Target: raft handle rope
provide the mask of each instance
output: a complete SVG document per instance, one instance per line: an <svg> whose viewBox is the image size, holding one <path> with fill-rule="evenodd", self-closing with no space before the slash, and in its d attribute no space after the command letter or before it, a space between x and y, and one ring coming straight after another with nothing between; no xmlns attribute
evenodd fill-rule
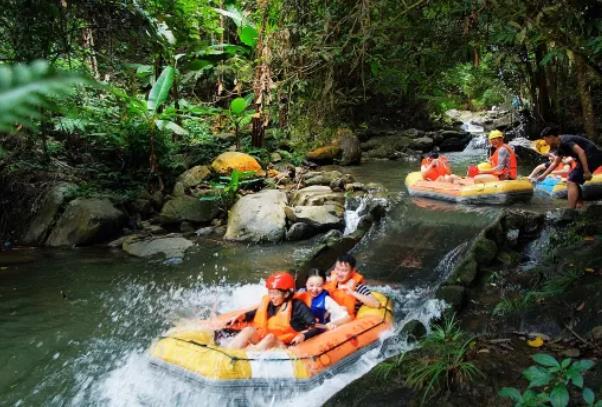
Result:
<svg viewBox="0 0 602 407"><path fill-rule="evenodd" d="M280 361L303 360L316 359L342 346L348 342L355 339L361 335L385 323L387 313L393 313L388 307L391 300L386 296L387 300L384 306L385 310L382 320L378 322L378 323L367 328L362 331L348 337L343 341L316 355L293 358L242 358L231 355L219 348L216 348L206 344L200 343L194 340L171 337L161 337L161 339L171 339L187 343L220 353L231 359L231 363L234 363L238 361Z"/></svg>

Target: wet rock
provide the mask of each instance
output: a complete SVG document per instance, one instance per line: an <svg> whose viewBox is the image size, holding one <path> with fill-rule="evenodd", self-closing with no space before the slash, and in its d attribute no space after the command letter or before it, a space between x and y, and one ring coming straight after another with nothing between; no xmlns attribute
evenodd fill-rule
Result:
<svg viewBox="0 0 602 407"><path fill-rule="evenodd" d="M334 228L342 226L343 220L344 210L341 206L335 205L324 205L322 206L298 206L293 208L289 207L285 208L285 212L288 218L293 222L301 222L306 223L315 228L323 230L323 229Z"/></svg>
<svg viewBox="0 0 602 407"><path fill-rule="evenodd" d="M345 187L345 191L348 192L365 191L367 190L365 185L359 182L351 182L353 183L346 184Z"/></svg>
<svg viewBox="0 0 602 407"><path fill-rule="evenodd" d="M419 138L415 139L410 142L410 148L423 152L431 150L434 144L434 140L433 139L429 137L424 136Z"/></svg>
<svg viewBox="0 0 602 407"><path fill-rule="evenodd" d="M437 140L437 144L441 152L463 151L470 141L472 137L469 133L463 132L454 131L446 130L439 133L441 137L441 141Z"/></svg>
<svg viewBox="0 0 602 407"><path fill-rule="evenodd" d="M475 242L473 249L474 256L477 264L482 265L487 265L491 263L495 258L498 252L498 248L495 242L481 235Z"/></svg>
<svg viewBox="0 0 602 407"><path fill-rule="evenodd" d="M212 162L211 167L216 173L225 175L230 173L235 169L242 172L250 171L255 172L256 175L261 176L265 175L265 173L260 165L255 158L247 154L239 152L229 151L231 152L225 152L221 154Z"/></svg>
<svg viewBox="0 0 602 407"><path fill-rule="evenodd" d="M412 320L405 324L401 332L402 335L407 337L408 342L414 342L421 339L426 335L427 331L425 326L420 321L416 320Z"/></svg>
<svg viewBox="0 0 602 407"><path fill-rule="evenodd" d="M252 195L247 195L238 200L231 209L229 213L227 230L224 238L228 240L260 242L264 241L275 242L282 240L285 237L286 217L284 208L286 207L287 201L286 195L282 192L277 190L264 190L260 192Z"/></svg>
<svg viewBox="0 0 602 407"><path fill-rule="evenodd" d="M47 193L23 237L22 242L27 245L31 245L42 244L56 218L61 207L70 191L74 190L78 186L68 183L59 183L51 188Z"/></svg>
<svg viewBox="0 0 602 407"><path fill-rule="evenodd" d="M453 285L449 285L447 286L443 286L438 289L436 293L436 298L444 301L455 309L456 311L461 309L464 305L466 300L466 290L463 286Z"/></svg>
<svg viewBox="0 0 602 407"><path fill-rule="evenodd" d="M179 228L181 233L190 233L195 232L195 229L193 225L186 221L180 223L180 227Z"/></svg>
<svg viewBox="0 0 602 407"><path fill-rule="evenodd" d="M516 246L517 242L518 244L518 239L520 235L520 230L515 228L511 229L509 229L506 233L506 239L507 243L511 246Z"/></svg>
<svg viewBox="0 0 602 407"><path fill-rule="evenodd" d="M341 148L341 157L338 164L345 166L350 165L359 165L361 162L362 152L359 138L349 129L344 128L337 130L336 139L336 144Z"/></svg>
<svg viewBox="0 0 602 407"><path fill-rule="evenodd" d="M538 307L535 309L530 309L523 312L521 319L519 330L526 332L535 332L544 334L550 337L556 337L562 334L563 329L556 320L555 317L544 309Z"/></svg>
<svg viewBox="0 0 602 407"><path fill-rule="evenodd" d="M453 275L450 279L451 282L458 283L464 286L470 286L475 280L477 276L478 270L478 264L474 256L470 255L463 260L454 270Z"/></svg>
<svg viewBox="0 0 602 407"><path fill-rule="evenodd" d="M337 192L333 192L329 186L323 186L317 185L304 188L294 193L291 200L292 206L319 206L329 201L338 203L344 206L345 198L344 193Z"/></svg>
<svg viewBox="0 0 602 407"><path fill-rule="evenodd" d="M214 226L209 226L201 228L200 228L195 231L195 233L198 237L207 236L213 233L213 232L215 228Z"/></svg>
<svg viewBox="0 0 602 407"><path fill-rule="evenodd" d="M286 232L286 240L290 241L294 241L306 239L316 234L316 230L312 226L307 223L301 222L293 223L290 228Z"/></svg>
<svg viewBox="0 0 602 407"><path fill-rule="evenodd" d="M400 135L390 135L372 138L366 142L362 143L361 146L365 157L372 158L383 158L387 159L394 158L396 154L407 150L411 142L411 138L398 134Z"/></svg>
<svg viewBox="0 0 602 407"><path fill-rule="evenodd" d="M111 238L121 232L121 228L125 224L126 218L124 214L115 208L109 200L103 199L75 199L77 200L71 201L50 234L46 242L47 246L79 246L101 242Z"/></svg>
<svg viewBox="0 0 602 407"><path fill-rule="evenodd" d="M306 158L311 161L320 164L329 164L333 163L335 159L339 157L342 151L340 147L335 145L327 145L329 146L320 147L313 150L307 153Z"/></svg>
<svg viewBox="0 0 602 407"><path fill-rule="evenodd" d="M413 128L409 128L411 129L406 129L402 131L402 134L407 137L414 139L416 139L424 136L425 134L425 132L421 130Z"/></svg>
<svg viewBox="0 0 602 407"><path fill-rule="evenodd" d="M193 244L190 240L177 236L171 236L158 238L144 239L139 236L133 236L123 242L122 249L129 254L138 257L150 257L161 254L167 258L182 257L184 254Z"/></svg>
<svg viewBox="0 0 602 407"><path fill-rule="evenodd" d="M188 196L178 196L166 202L163 207L160 214L161 222L167 224L188 221L200 223L205 223L211 221L219 212L219 202L216 200L202 200Z"/></svg>
<svg viewBox="0 0 602 407"><path fill-rule="evenodd" d="M153 204L151 200L147 199L139 198L134 200L127 203L127 209L131 212L138 213L143 216L150 216L153 212Z"/></svg>
<svg viewBox="0 0 602 407"><path fill-rule="evenodd" d="M518 160L521 164L528 163L534 166L547 161L547 157L543 156L533 149L529 148L519 145L512 145Z"/></svg>
<svg viewBox="0 0 602 407"><path fill-rule="evenodd" d="M306 186L325 185L329 185L334 181L345 178L349 179L349 183L353 181L352 177L345 177L341 172L337 171L329 171L321 172L311 171L304 174L303 181Z"/></svg>
<svg viewBox="0 0 602 407"><path fill-rule="evenodd" d="M519 263L521 258L521 254L519 252L509 251L500 251L497 255L496 259L502 264L505 266L509 266L518 264Z"/></svg>

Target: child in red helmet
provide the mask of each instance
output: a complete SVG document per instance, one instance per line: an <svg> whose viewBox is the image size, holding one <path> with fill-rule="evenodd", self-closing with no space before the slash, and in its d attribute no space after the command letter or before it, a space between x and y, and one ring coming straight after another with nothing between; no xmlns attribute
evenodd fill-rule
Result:
<svg viewBox="0 0 602 407"><path fill-rule="evenodd" d="M276 272L269 276L265 283L268 290L268 295L264 296L258 308L229 321L228 326L238 322L250 322L250 325L242 329L231 341L226 347L233 349L241 349L247 347L252 350L264 350L276 347L284 347L290 345L296 345L324 331L315 327L315 318L310 309L301 301L293 298L295 287L294 277L286 272Z"/></svg>

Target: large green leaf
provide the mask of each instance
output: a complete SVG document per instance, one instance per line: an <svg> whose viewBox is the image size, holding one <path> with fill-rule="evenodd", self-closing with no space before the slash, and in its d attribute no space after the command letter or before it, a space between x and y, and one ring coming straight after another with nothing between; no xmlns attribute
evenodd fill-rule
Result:
<svg viewBox="0 0 602 407"><path fill-rule="evenodd" d="M553 407L567 407L569 400L569 394L567 388L561 384L554 387L549 396L549 400Z"/></svg>
<svg viewBox="0 0 602 407"><path fill-rule="evenodd" d="M75 73L55 71L46 61L36 61L28 65L23 64L13 65L0 65L0 132L12 132L17 124L32 128L36 125L35 120L41 117L40 109L53 109L52 99L65 96L73 92L78 84L94 84L95 82Z"/></svg>
<svg viewBox="0 0 602 407"><path fill-rule="evenodd" d="M552 356L548 354L540 353L538 353L534 355L533 354L532 359L539 364L548 367L559 367L560 365L558 361Z"/></svg>
<svg viewBox="0 0 602 407"><path fill-rule="evenodd" d="M173 83L175 75L174 67L168 66L163 71L150 91L147 103L147 108L149 113L154 114L157 112L160 107L167 99Z"/></svg>
<svg viewBox="0 0 602 407"><path fill-rule="evenodd" d="M588 406L592 406L595 400L595 396L593 391L589 388L587 388L587 387L583 389L582 396L585 402Z"/></svg>
<svg viewBox="0 0 602 407"><path fill-rule="evenodd" d="M161 130L169 130L176 134L181 135L187 135L188 131L183 128L176 123L168 120L156 120L155 123L158 129Z"/></svg>
<svg viewBox="0 0 602 407"><path fill-rule="evenodd" d="M544 386L548 384L552 378L551 374L544 369L537 366L531 366L523 371L523 375L529 382L529 388L534 387Z"/></svg>
<svg viewBox="0 0 602 407"><path fill-rule="evenodd" d="M230 104L230 109L233 114L238 115L245 111L248 106L248 103L246 99L239 97L234 99L233 99Z"/></svg>
<svg viewBox="0 0 602 407"><path fill-rule="evenodd" d="M510 387L505 387L500 390L498 394L502 397L510 398L511 399L516 402L520 402L522 400L522 396L520 392L516 388Z"/></svg>
<svg viewBox="0 0 602 407"><path fill-rule="evenodd" d="M250 47L254 47L256 46L259 34L255 27L251 25L243 25L240 29L239 35L241 42Z"/></svg>

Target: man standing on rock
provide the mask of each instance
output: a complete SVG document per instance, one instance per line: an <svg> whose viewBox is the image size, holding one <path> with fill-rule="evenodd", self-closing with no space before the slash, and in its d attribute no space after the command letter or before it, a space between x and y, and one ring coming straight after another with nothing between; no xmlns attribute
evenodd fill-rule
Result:
<svg viewBox="0 0 602 407"><path fill-rule="evenodd" d="M592 178L592 172L602 165L602 151L596 144L584 137L575 135L560 135L561 132L559 127L555 125L549 125L543 129L540 135L550 147L551 151L556 150L556 158L543 174L539 176L537 180L541 181L547 177L561 162L563 157L569 156L574 158L577 164L575 168L569 173L567 181L568 197L569 208L575 208L582 207L583 201L581 187L579 187Z"/></svg>

